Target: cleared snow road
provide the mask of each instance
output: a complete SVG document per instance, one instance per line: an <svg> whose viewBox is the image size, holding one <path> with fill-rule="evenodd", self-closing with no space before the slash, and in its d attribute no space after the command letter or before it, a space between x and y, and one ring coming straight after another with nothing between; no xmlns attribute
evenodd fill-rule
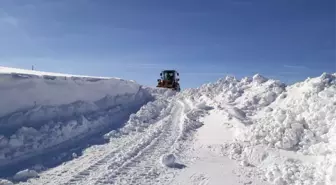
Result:
<svg viewBox="0 0 336 185"><path fill-rule="evenodd" d="M152 124L142 132L137 132L118 138L113 138L109 144L91 147L83 156L68 162L61 166L51 169L40 174L40 178L36 179L31 179L27 182L23 182L20 184L62 184L66 185L75 184L155 184L159 183L162 184L170 179L166 178L169 174L168 170L173 170L162 165L160 159L162 155L172 152L176 143L181 135L185 117L185 107L188 107L183 101L170 101L165 109L171 109L168 114L158 118L155 124ZM183 165L177 165L177 167L183 167Z"/></svg>

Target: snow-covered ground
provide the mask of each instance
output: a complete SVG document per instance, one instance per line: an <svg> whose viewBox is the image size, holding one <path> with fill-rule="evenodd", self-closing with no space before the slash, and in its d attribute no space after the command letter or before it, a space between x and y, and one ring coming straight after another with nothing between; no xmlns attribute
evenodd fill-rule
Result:
<svg viewBox="0 0 336 185"><path fill-rule="evenodd" d="M8 93L1 97L8 105L1 105L0 130L0 153L3 159L2 163L10 166L13 161L41 153L48 153L51 149L74 142L81 142L90 135L90 131L104 130L105 134L94 137L102 137L109 141L104 144L87 147L80 156L73 152L73 159L55 167L47 169L39 164L19 172L8 179L19 184L195 184L269 185L273 184L278 185L292 184L297 185L336 185L336 74L326 74L289 86L275 80L268 79L260 75L238 79L227 77L194 89L189 89L176 93L169 90L143 87L134 82L113 78L102 78L105 80L89 80L85 77L75 79L68 76L64 79L55 74L56 78L44 77L40 74L36 76L11 74L8 69L5 75L1 75L0 92ZM10 181L0 180L0 184L10 184ZM21 96L20 102L10 96ZM114 128L110 125L120 125ZM10 102L16 103L11 107Z"/></svg>

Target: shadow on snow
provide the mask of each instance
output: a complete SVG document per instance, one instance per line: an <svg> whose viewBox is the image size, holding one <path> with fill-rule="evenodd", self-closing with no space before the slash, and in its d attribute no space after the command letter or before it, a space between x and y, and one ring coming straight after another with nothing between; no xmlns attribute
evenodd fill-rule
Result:
<svg viewBox="0 0 336 185"><path fill-rule="evenodd" d="M12 177L19 171L27 169L33 169L33 165L39 165L43 166L43 170L35 170L40 172L46 169L55 167L63 163L74 159L73 153L77 157L82 155L84 150L91 146L96 145L101 145L105 144L109 142L109 140L104 138L104 135L112 130L116 130L123 127L128 120L131 114L135 113L145 104L153 100L153 98L149 98L143 102L133 105L124 107L122 111L109 115L108 110L104 110L107 116L103 119L107 122L105 126L100 127L95 131L89 134L85 134L74 139L69 140L45 150L43 153L33 156L23 160L19 160L13 163L0 167L0 178L6 178L13 181ZM95 119L99 115L104 114L100 111L93 114L89 116Z"/></svg>

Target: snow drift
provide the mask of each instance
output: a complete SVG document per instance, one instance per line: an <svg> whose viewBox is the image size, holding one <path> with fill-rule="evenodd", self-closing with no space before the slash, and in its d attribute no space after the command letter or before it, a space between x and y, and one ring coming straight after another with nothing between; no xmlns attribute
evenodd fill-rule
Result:
<svg viewBox="0 0 336 185"><path fill-rule="evenodd" d="M104 78L82 77L65 75L61 76L51 76L55 74L39 72L30 72L13 70L9 68L0 68L0 103L0 166L9 164L45 152L54 147L58 147L66 142L73 142L80 139L101 131L113 124L118 124L143 105L152 99L152 97L147 90L134 82L115 78Z"/></svg>

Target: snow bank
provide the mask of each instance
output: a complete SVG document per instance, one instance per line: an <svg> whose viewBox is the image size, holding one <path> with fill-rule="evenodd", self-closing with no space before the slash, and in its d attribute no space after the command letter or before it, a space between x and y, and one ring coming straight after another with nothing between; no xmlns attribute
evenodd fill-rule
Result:
<svg viewBox="0 0 336 185"><path fill-rule="evenodd" d="M12 112L34 108L40 106L47 106L69 104L78 101L96 101L107 95L112 96L128 93L135 93L139 90L139 85L133 82L114 78L109 79L93 78L83 78L72 76L37 76L29 74L20 74L14 73L8 74L0 73L0 116L5 116Z"/></svg>
<svg viewBox="0 0 336 185"><path fill-rule="evenodd" d="M90 135L99 132L112 124L121 124L119 122L152 99L148 91L132 81L128 81L114 78L109 79L93 78L63 75L57 76L37 72L25 74L7 71L3 72L3 68L0 68L0 102L0 166L9 164L25 158L30 157L45 152L66 142L73 142Z"/></svg>
<svg viewBox="0 0 336 185"><path fill-rule="evenodd" d="M59 73L45 72L41 71L31 70L16 68L6 67L0 66L0 74L14 74L24 76L30 77L28 76L43 77L51 77L55 78L60 77L70 77L86 79L109 79L112 77L104 77L90 76L78 75Z"/></svg>

